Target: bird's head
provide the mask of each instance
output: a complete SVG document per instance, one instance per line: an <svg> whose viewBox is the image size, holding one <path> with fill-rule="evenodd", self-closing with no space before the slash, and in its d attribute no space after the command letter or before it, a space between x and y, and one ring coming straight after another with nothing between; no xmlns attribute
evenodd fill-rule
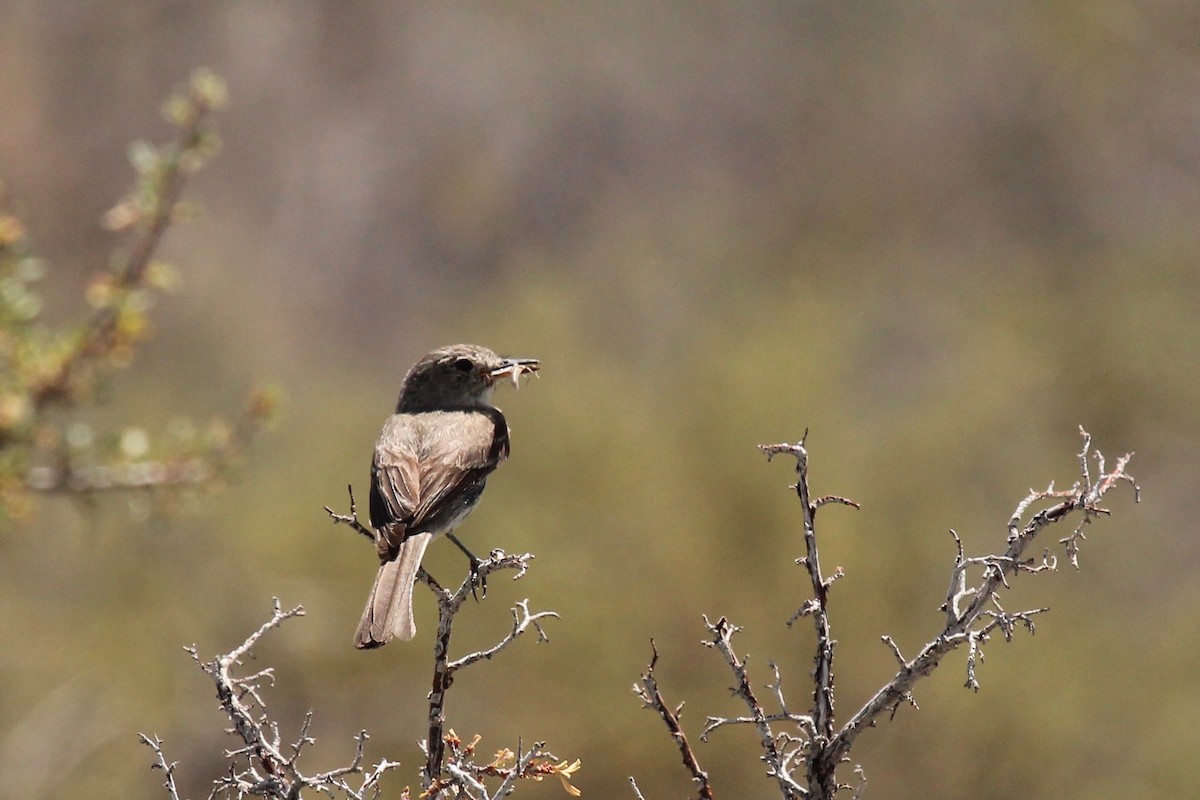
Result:
<svg viewBox="0 0 1200 800"><path fill-rule="evenodd" d="M411 413L452 408L474 407L490 405L492 393L498 380L509 379L518 387L521 375L538 372L540 364L537 359L501 357L489 349L477 345L459 344L433 350L418 361L405 376L397 406L397 413Z"/></svg>

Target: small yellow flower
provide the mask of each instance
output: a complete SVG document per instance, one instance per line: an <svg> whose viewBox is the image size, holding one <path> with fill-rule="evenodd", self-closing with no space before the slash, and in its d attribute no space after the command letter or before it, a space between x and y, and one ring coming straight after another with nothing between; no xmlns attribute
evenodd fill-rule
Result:
<svg viewBox="0 0 1200 800"><path fill-rule="evenodd" d="M552 773L558 775L563 784L564 790L570 795L574 797L581 796L582 792L571 784L569 780L573 774L581 768L581 761L577 759L572 763L563 761L553 766Z"/></svg>
<svg viewBox="0 0 1200 800"><path fill-rule="evenodd" d="M509 748L504 748L496 753L492 762L487 766L491 768L505 768L515 762L515 755Z"/></svg>

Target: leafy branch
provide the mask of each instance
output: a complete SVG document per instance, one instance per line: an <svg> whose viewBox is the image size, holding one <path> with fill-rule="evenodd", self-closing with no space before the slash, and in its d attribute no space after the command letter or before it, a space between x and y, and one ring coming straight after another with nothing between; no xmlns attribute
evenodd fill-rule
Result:
<svg viewBox="0 0 1200 800"><path fill-rule="evenodd" d="M135 426L114 436L96 435L78 411L96 403L97 391L110 374L133 363L138 347L152 335L150 312L160 297L179 287L179 272L157 257L165 234L184 214L183 192L187 182L220 148L212 116L226 101L225 83L207 70L198 70L163 106L163 115L178 131L173 141L160 146L136 141L128 152L137 177L133 189L104 216L104 225L126 239L83 291L87 309L77 321L53 328L42 321L42 301L36 285L46 276L46 264L37 257L26 228L13 209L14 203L0 184L0 516L24 516L33 492L83 492L205 483L225 470L274 414L279 400L274 390L256 390L234 422L215 421L204 431L184 420L157 440Z"/></svg>

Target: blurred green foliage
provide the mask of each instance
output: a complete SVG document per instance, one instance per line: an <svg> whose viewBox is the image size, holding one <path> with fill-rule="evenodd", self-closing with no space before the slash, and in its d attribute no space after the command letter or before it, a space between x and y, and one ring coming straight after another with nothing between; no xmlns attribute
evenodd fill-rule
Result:
<svg viewBox="0 0 1200 800"><path fill-rule="evenodd" d="M256 393L242 419L232 424L217 420L201 432L186 416L174 419L165 436L153 439L135 423L114 434L96 433L86 412L102 396L111 373L131 365L136 349L152 335L150 314L160 294L176 289L180 279L175 267L155 258L163 233L180 217L182 185L218 150L218 139L209 122L210 114L226 102L225 84L210 72L200 70L164 104L162 115L181 132L178 140L160 148L138 140L128 153L137 176L135 188L103 217L107 228L125 233L129 244L113 253L108 269L92 277L84 293L89 310L81 320L51 326L42 319L43 302L36 286L46 275L46 263L36 256L22 221L10 210L15 201L5 198L0 208L0 521L11 522L29 517L31 492L89 493L113 489L148 489L210 482L272 414L276 399L268 392Z"/></svg>
<svg viewBox="0 0 1200 800"><path fill-rule="evenodd" d="M1200 649L1188 636L1200 608L1196 579L1200 425L1200 280L1197 16L1190 4L1070 4L652 3L362 6L233 4L201 11L175 4L17 4L0 32L0 86L12 124L0 127L0 165L56 279L37 284L47 310L78 291L108 240L91 226L127 179L112 155L144 132L163 77L206 62L232 81L222 156L196 178L211 207L199 223L173 230L162 257L186 260L188 291L171 300L170 333L139 344L139 367L116 381L95 425L133 421L148 432L229 401L227 388L269 371L289 387L289 412L227 489L189 515L153 515L138 525L115 503L39 503L0 545L0 797L44 797L87 786L92 794L161 797L136 730L161 733L188 796L203 796L227 741L209 689L179 645L224 652L264 619L272 595L309 611L258 653L279 674L272 705L291 724L314 708L315 759L342 764L360 727L371 731L370 751L419 767L429 640L364 656L349 644L375 566L369 545L327 521L321 505L341 506L348 481L364 492L371 446L407 366L430 347L464 340L543 360L542 379L498 398L512 425L513 452L461 534L470 546L536 552L532 572L463 614L461 647L490 641L516 598L562 613L548 646L517 648L456 684L447 710L458 733L495 743L529 735L584 761L573 782L589 797L626 797L632 773L648 798L686 795L686 779L662 727L628 691L659 642L658 678L668 700L688 700L682 723L697 732L706 713L735 713L722 664L701 646L700 613L730 616L758 679L775 658L796 703L806 695L812 638L782 624L804 598L799 521L787 467L766 463L753 447L809 431L813 491L850 496L864 507L825 512L822 557L847 570L832 596L840 716L853 712L893 669L881 633L910 653L936 631L957 529L971 552L988 550L1029 487L1073 480L1080 423L1110 457L1131 449L1144 503L1114 502L1115 517L1092 527L1076 572L1015 581L1011 602L1051 606L1034 637L991 645L977 696L963 690L962 662L950 659L896 718L859 742L871 796L951 798L1181 796L1200 782L1189 731ZM697 753L728 796L770 796L751 734L721 733ZM435 546L428 565L435 576L461 574L461 555ZM525 796L562 796L550 785Z"/></svg>

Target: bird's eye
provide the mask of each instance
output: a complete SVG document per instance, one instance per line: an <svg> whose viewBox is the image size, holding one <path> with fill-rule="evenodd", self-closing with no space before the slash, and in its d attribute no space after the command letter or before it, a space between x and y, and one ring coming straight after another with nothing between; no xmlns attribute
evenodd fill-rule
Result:
<svg viewBox="0 0 1200 800"><path fill-rule="evenodd" d="M474 366L473 362L467 358L458 358L454 363L454 367L461 372L466 373L471 371Z"/></svg>

